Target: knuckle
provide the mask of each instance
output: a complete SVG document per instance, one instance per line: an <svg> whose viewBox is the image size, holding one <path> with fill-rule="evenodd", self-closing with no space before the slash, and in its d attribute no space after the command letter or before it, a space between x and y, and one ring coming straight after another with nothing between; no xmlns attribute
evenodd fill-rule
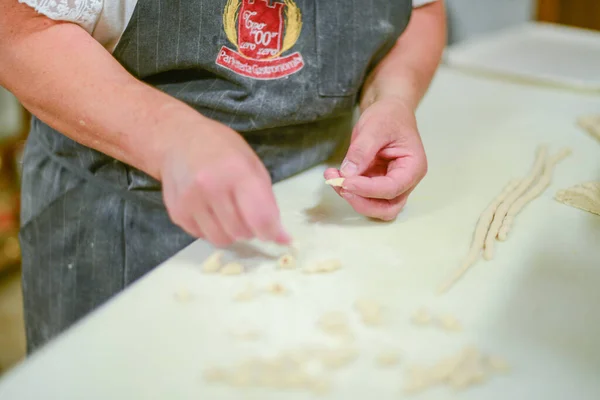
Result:
<svg viewBox="0 0 600 400"><path fill-rule="evenodd" d="M207 171L200 171L202 172L197 172L194 178L194 185L199 188L204 192L210 192L214 191L217 187L216 179L215 179L214 175Z"/></svg>

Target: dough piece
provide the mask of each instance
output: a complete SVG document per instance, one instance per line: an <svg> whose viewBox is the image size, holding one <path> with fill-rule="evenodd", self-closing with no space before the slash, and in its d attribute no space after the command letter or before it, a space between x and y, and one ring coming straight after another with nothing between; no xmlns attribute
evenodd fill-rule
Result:
<svg viewBox="0 0 600 400"><path fill-rule="evenodd" d="M234 300L237 301L241 302L245 301L249 301L257 297L257 294L255 289L253 285L249 284L245 287L245 288L234 296Z"/></svg>
<svg viewBox="0 0 600 400"><path fill-rule="evenodd" d="M341 312L329 312L322 315L317 322L318 327L323 331L328 334L336 336L341 336L343 337L352 335L347 317Z"/></svg>
<svg viewBox="0 0 600 400"><path fill-rule="evenodd" d="M324 181L326 184L331 186L334 187L342 187L343 183L345 180L345 178L335 178Z"/></svg>
<svg viewBox="0 0 600 400"><path fill-rule="evenodd" d="M382 315L381 306L376 302L372 300L366 299L360 299L355 302L354 306L355 310L359 313L362 321L365 325L372 326L380 325L382 322Z"/></svg>
<svg viewBox="0 0 600 400"><path fill-rule="evenodd" d="M494 255L494 242L504 220L506 214L511 206L519 197L525 193L530 186L542 173L545 163L547 152L547 146L540 146L537 151L536 159L529 175L524 178L513 192L510 193L506 198L498 207L495 213L491 224L486 236L484 243L484 251L483 255L485 260L491 260Z"/></svg>
<svg viewBox="0 0 600 400"><path fill-rule="evenodd" d="M400 363L401 357L400 353L398 351L390 350L386 350L381 352L376 356L375 361L376 365L383 368L392 367L397 365Z"/></svg>
<svg viewBox="0 0 600 400"><path fill-rule="evenodd" d="M265 290L269 293L276 295L284 295L289 294L287 290L284 286L279 283L273 283L268 286Z"/></svg>
<svg viewBox="0 0 600 400"><path fill-rule="evenodd" d="M580 127L587 131L591 136L599 140L600 140L600 114L598 115L588 115L582 116L578 118L577 123Z"/></svg>
<svg viewBox="0 0 600 400"><path fill-rule="evenodd" d="M563 149L554 156L549 158L546 162L544 169L543 174L537 183L526 193L515 201L508 210L501 227L498 233L497 238L502 241L506 240L508 233L517 214L530 202L536 198L548 188L551 182L554 169L557 164L571 154L571 149Z"/></svg>
<svg viewBox="0 0 600 400"><path fill-rule="evenodd" d="M432 320L432 319L431 315L427 309L422 308L418 310L412 315L411 320L415 325L428 325Z"/></svg>
<svg viewBox="0 0 600 400"><path fill-rule="evenodd" d="M215 251L203 262L202 267L203 272L208 273L216 273L221 268L222 264L222 258L224 253L221 251Z"/></svg>
<svg viewBox="0 0 600 400"><path fill-rule="evenodd" d="M312 274L329 273L337 270L341 268L341 262L335 258L330 260L322 261L309 266L303 269L303 272L307 274Z"/></svg>
<svg viewBox="0 0 600 400"><path fill-rule="evenodd" d="M220 273L223 275L239 275L243 273L244 271L244 266L237 262L232 262L227 264L221 269Z"/></svg>
<svg viewBox="0 0 600 400"><path fill-rule="evenodd" d="M589 182L577 185L565 190L560 190L555 196L556 200L564 204L595 214L600 215L600 182Z"/></svg>
<svg viewBox="0 0 600 400"><path fill-rule="evenodd" d="M438 325L444 330L450 332L455 332L463 330L462 329L462 325L454 316L448 315L445 316L439 317L437 320Z"/></svg>
<svg viewBox="0 0 600 400"><path fill-rule="evenodd" d="M507 196L515 190L520 183L520 180L512 180L507 184L503 190L488 206L481 215L478 220L472 240L471 246L467 255L461 266L451 275L449 279L438 288L438 293L441 294L447 292L469 269L479 258L484 245L485 238L497 208L505 200Z"/></svg>
<svg viewBox="0 0 600 400"><path fill-rule="evenodd" d="M286 254L282 256L281 256L278 261L278 267L281 269L292 269L296 268L296 264L294 256L290 254Z"/></svg>

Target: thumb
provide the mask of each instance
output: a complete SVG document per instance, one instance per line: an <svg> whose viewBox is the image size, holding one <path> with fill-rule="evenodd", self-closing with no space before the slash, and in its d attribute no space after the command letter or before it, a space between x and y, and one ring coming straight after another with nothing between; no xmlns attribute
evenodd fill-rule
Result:
<svg viewBox="0 0 600 400"><path fill-rule="evenodd" d="M367 169L374 159L382 146L376 135L359 134L352 140L346 156L341 166L340 170L342 177L348 177L362 174Z"/></svg>

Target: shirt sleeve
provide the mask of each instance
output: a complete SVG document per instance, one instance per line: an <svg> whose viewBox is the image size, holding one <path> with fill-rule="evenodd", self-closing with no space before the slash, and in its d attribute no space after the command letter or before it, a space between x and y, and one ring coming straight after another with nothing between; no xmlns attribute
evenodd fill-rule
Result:
<svg viewBox="0 0 600 400"><path fill-rule="evenodd" d="M89 33L92 33L102 11L104 0L19 0L20 3L24 3L33 8L39 13L53 20L71 22L79 25Z"/></svg>
<svg viewBox="0 0 600 400"><path fill-rule="evenodd" d="M413 8L421 7L421 6L438 1L436 0L412 0L413 6Z"/></svg>

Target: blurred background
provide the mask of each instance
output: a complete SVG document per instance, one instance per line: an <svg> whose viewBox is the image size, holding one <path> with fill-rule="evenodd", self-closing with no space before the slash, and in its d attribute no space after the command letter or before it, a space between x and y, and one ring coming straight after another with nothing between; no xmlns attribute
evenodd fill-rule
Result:
<svg viewBox="0 0 600 400"><path fill-rule="evenodd" d="M25 347L20 280L20 255L18 243L19 197L19 169L20 157L27 134L29 116L10 93L0 87L0 375L17 362L24 357ZM596 0L446 0L449 23L449 45L460 43L531 21L543 21L596 30L600 30L600 1Z"/></svg>

